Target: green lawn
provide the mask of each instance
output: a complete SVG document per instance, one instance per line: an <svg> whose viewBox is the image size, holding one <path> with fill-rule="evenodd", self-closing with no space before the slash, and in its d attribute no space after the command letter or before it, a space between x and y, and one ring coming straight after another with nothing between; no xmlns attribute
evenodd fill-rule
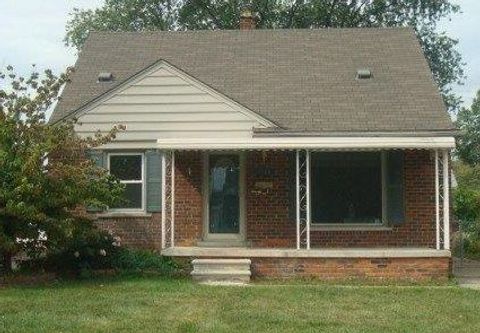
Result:
<svg viewBox="0 0 480 333"><path fill-rule="evenodd" d="M436 332L480 332L480 292L452 286L341 286L316 284L307 286L298 284L286 285L257 285L246 287L220 287L196 285L186 280L174 280L154 278L125 278L112 280L99 280L87 282L68 282L46 287L20 287L0 289L0 332Z"/></svg>

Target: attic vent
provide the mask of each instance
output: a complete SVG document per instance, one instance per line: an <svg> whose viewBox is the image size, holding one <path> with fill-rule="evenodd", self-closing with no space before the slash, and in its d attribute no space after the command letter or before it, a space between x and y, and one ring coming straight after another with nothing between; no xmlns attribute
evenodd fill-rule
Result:
<svg viewBox="0 0 480 333"><path fill-rule="evenodd" d="M371 73L370 69L362 68L364 69L359 69L357 70L357 74L356 78L359 79L369 79L373 77L372 73Z"/></svg>
<svg viewBox="0 0 480 333"><path fill-rule="evenodd" d="M98 76L98 82L112 82L114 78L112 73L108 72L100 72Z"/></svg>

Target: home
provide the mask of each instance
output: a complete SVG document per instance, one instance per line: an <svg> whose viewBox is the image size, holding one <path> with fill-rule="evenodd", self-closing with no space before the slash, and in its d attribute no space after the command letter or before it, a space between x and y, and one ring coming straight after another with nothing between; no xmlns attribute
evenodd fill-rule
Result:
<svg viewBox="0 0 480 333"><path fill-rule="evenodd" d="M239 268L239 279L248 279L249 275L272 277L311 276L328 279L338 278L443 279L450 274L449 152L454 147L456 130L450 119L414 31L409 28L321 29L303 30L255 30L251 17L243 16L240 30L224 31L130 32L91 32L79 56L71 82L67 84L51 119L53 123L74 117L80 120L75 129L82 137L109 130L119 123L126 127L114 141L92 152L92 157L125 184L126 204L94 213L98 224L120 236L124 245L159 250L164 256L194 258L194 276L201 278L211 266L218 276L225 270Z"/></svg>

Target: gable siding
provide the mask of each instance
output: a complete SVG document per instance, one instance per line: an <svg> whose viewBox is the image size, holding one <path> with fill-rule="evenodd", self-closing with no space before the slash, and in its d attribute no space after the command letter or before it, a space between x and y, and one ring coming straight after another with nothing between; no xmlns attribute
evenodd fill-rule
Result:
<svg viewBox="0 0 480 333"><path fill-rule="evenodd" d="M76 131L81 135L93 135L96 131L107 132L115 125L122 124L127 128L117 135L117 141L149 141L164 138L197 138L250 137L252 127L263 127L257 120L241 111L240 107L226 101L198 85L187 80L168 68L158 68L130 85L116 93L79 117L79 122L76 126Z"/></svg>

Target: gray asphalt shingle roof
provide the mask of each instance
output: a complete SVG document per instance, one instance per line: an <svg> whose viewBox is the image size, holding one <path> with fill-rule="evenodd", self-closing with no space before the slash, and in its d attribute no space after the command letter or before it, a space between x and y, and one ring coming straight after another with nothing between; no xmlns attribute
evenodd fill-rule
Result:
<svg viewBox="0 0 480 333"><path fill-rule="evenodd" d="M95 32L90 34L76 64L76 70L71 81L65 88L50 121L57 121L153 63L161 59L166 61L285 129L296 131L331 132L422 131L454 129L453 125L445 109L443 102L413 30L408 28L357 29L216 31L160 32L125 33L121 32ZM108 85L96 83L99 72L112 72L115 77L115 83ZM368 80L356 80L356 71L363 67L372 70L373 78Z"/></svg>

